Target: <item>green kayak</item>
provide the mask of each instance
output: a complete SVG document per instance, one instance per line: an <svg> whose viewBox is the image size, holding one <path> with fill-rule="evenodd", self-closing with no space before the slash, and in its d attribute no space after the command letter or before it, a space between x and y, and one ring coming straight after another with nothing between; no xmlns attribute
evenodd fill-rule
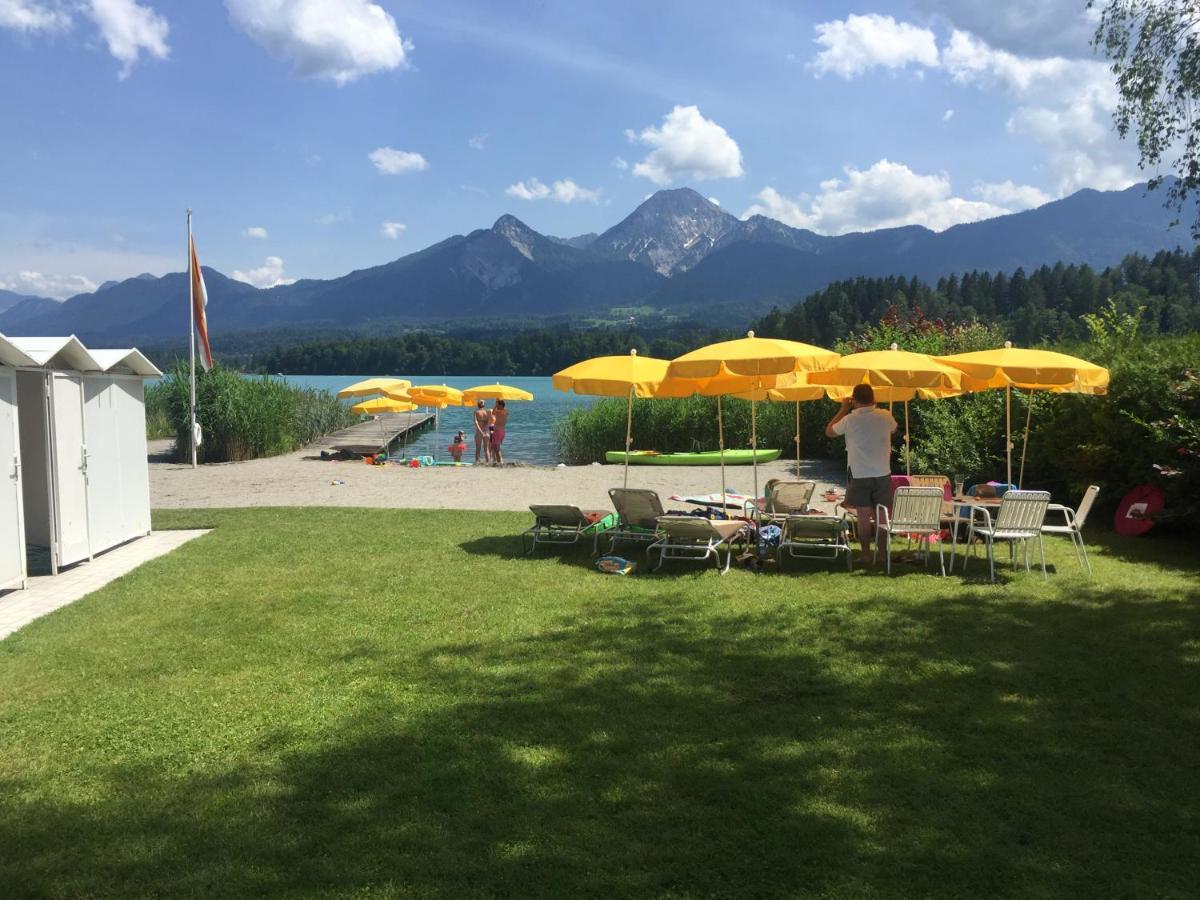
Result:
<svg viewBox="0 0 1200 900"><path fill-rule="evenodd" d="M721 464L721 451L662 453L655 451L635 451L629 454L629 465L695 466L716 466ZM751 465L753 462L751 449L729 449L724 451L724 465ZM770 462L779 458L782 451L778 449L762 449L757 452L757 462L762 463ZM624 464L626 455L624 451L609 451L604 455L607 463Z"/></svg>

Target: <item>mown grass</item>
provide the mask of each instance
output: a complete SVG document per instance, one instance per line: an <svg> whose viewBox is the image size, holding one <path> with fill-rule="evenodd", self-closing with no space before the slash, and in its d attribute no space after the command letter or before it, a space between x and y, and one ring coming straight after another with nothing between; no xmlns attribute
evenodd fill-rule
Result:
<svg viewBox="0 0 1200 900"><path fill-rule="evenodd" d="M524 515L376 510L158 511L156 528L211 526L216 530L0 643L0 880L5 896L344 895L497 896L1192 896L1200 879L1200 597L1194 553L1180 543L1097 542L1095 579L1083 578L1067 546L1052 542L1050 584L1021 572L996 586L908 571L892 578L803 563L783 577L680 566L663 575L620 578L594 574L586 554L516 558Z"/></svg>

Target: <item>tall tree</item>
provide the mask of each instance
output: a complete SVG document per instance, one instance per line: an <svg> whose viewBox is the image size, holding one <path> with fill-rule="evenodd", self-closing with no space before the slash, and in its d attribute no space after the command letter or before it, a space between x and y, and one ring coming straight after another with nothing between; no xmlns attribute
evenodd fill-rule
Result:
<svg viewBox="0 0 1200 900"><path fill-rule="evenodd" d="M1200 125L1195 114L1200 93L1200 4L1197 0L1089 0L1088 8L1102 8L1092 43L1109 57L1120 94L1113 116L1118 133L1124 138L1133 130L1137 140L1142 170L1157 172L1148 182L1152 190L1167 181L1166 203L1181 213L1190 197L1195 201L1200 188ZM1200 204L1196 204L1198 212L1191 226L1193 237L1200 239ZM1165 160L1171 172L1160 169Z"/></svg>

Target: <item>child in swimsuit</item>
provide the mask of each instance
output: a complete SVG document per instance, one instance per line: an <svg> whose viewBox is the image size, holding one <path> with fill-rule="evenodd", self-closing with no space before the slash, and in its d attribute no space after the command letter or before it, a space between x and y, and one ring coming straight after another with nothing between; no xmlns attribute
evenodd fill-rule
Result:
<svg viewBox="0 0 1200 900"><path fill-rule="evenodd" d="M467 449L464 432L460 430L455 435L451 443L447 448L454 462L461 462L462 456Z"/></svg>

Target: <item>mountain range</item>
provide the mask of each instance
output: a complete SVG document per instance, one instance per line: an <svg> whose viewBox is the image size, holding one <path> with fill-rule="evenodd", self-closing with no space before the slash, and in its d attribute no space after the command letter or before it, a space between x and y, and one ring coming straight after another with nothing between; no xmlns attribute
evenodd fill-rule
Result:
<svg viewBox="0 0 1200 900"><path fill-rule="evenodd" d="M706 319L718 311L731 326L750 319L776 303L791 303L835 280L855 276L902 274L932 280L958 271L1030 269L1059 261L1105 267L1134 252L1146 254L1192 242L1184 227L1171 227L1173 215L1140 185L1118 192L1083 191L1034 209L934 232L918 225L834 236L822 235L758 215L740 220L691 189L660 190L606 232L565 238L542 235L512 215L501 216L491 227L452 237L394 261L327 280L306 279L262 291L205 266L210 333L280 329L373 327L382 324L452 327L455 320L583 318L606 319L615 308L646 307L685 318ZM186 273L138 276L59 302L0 291L0 332L15 335L75 333L89 343L129 344L186 336L188 318Z"/></svg>

